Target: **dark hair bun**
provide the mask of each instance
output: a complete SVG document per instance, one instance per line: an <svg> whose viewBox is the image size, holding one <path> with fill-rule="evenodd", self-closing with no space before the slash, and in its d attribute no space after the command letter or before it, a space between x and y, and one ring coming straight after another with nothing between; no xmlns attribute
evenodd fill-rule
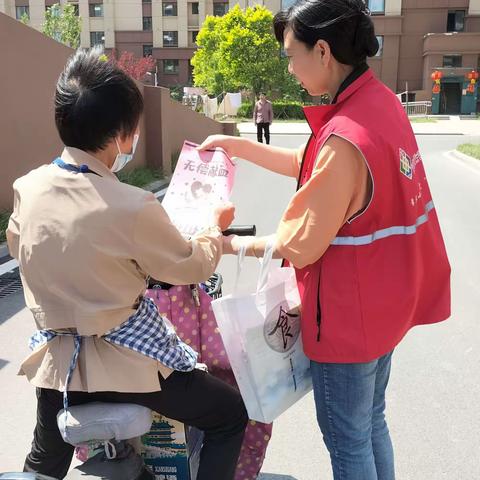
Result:
<svg viewBox="0 0 480 480"><path fill-rule="evenodd" d="M354 42L354 49L356 54L360 57L372 57L376 55L379 49L379 43L375 34L373 21L369 15L366 13L359 13L357 27Z"/></svg>

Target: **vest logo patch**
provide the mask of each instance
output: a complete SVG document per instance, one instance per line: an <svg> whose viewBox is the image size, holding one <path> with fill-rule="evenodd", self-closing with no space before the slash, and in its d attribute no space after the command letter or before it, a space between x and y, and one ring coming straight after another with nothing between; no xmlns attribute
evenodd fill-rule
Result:
<svg viewBox="0 0 480 480"><path fill-rule="evenodd" d="M400 168L400 172L404 175L411 180L413 179L413 175L415 171L416 167L421 160L420 152L419 154L418 150L411 159L409 156L404 150L400 148L399 150Z"/></svg>

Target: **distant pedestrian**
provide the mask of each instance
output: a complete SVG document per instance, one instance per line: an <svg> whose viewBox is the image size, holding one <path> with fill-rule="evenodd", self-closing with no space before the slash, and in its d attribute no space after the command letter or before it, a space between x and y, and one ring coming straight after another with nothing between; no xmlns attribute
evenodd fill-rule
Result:
<svg viewBox="0 0 480 480"><path fill-rule="evenodd" d="M263 131L265 138L266 144L270 144L270 126L273 120L273 111L271 102L266 99L266 95L263 93L261 93L258 100L255 105L253 115L253 121L257 128L257 136L258 142L263 143L262 132Z"/></svg>

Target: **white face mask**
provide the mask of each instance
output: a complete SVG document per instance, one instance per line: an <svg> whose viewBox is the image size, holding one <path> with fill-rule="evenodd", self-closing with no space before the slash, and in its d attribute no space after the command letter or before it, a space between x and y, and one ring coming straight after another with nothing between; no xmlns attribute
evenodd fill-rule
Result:
<svg viewBox="0 0 480 480"><path fill-rule="evenodd" d="M117 154L116 158L110 170L113 172L117 172L121 170L128 163L132 160L134 155L139 138L139 134L135 134L133 139L132 150L129 154L121 152L117 139L115 137L115 140L119 154Z"/></svg>

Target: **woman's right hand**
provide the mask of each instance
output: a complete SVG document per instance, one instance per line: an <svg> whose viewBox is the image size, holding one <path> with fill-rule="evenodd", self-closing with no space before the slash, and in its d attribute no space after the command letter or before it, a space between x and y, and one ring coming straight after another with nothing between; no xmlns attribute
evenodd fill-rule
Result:
<svg viewBox="0 0 480 480"><path fill-rule="evenodd" d="M235 208L232 203L228 202L215 208L214 215L214 223L223 231L227 230L233 221L235 217Z"/></svg>
<svg viewBox="0 0 480 480"><path fill-rule="evenodd" d="M223 149L230 157L238 156L238 148L239 144L243 139L239 137L224 135L217 134L208 136L204 141L198 148L196 149L200 151L214 148L218 147Z"/></svg>

